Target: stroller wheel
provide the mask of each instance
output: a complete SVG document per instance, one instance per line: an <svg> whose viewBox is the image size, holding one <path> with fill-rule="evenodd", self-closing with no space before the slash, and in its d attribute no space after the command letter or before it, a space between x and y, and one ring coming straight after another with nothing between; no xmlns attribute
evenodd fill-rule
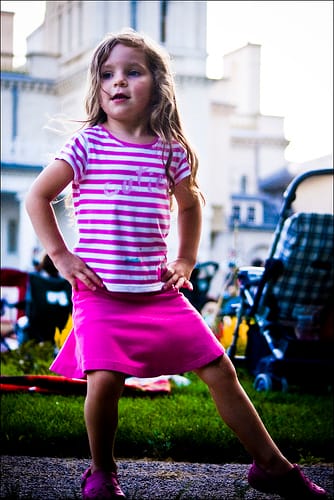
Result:
<svg viewBox="0 0 334 500"><path fill-rule="evenodd" d="M264 373L261 373L256 376L254 383L254 387L256 391L260 392L267 391L271 391L272 389L272 380L270 376L269 375Z"/></svg>
<svg viewBox="0 0 334 500"><path fill-rule="evenodd" d="M254 383L254 388L259 392L264 392L264 391L268 392L275 389L280 390L285 393L288 392L288 383L285 377L273 377L265 373L261 373L256 376Z"/></svg>

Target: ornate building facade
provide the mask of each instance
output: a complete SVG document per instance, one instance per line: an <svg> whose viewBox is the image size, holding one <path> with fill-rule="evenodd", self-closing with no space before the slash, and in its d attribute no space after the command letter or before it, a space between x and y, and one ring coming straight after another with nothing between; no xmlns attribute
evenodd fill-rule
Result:
<svg viewBox="0 0 334 500"><path fill-rule="evenodd" d="M92 51L106 33L128 27L144 32L165 46L171 56L176 82L178 103L186 132L197 151L200 161L199 180L206 199L203 229L199 260L213 259L222 264L234 259L240 264L249 264L254 257L264 258L267 253L278 214L277 203L269 192L261 191L262 180L285 166L284 151L288 144L283 132L284 117L265 116L260 113L260 80L261 46L249 44L224 56L224 77L218 81L208 78L206 72L207 53L206 48L206 2L156 1L47 1L44 23L27 38L26 64L21 68L12 68L12 29L13 15L1 12L2 23L6 26L6 42L2 44L1 100L2 127L1 240L1 266L30 269L33 253L41 249L24 209L24 198L30 184L84 117L83 103L86 87L87 66ZM54 204L58 220L70 247L77 236L70 222L63 201ZM176 243L171 236L171 254L175 251Z"/></svg>

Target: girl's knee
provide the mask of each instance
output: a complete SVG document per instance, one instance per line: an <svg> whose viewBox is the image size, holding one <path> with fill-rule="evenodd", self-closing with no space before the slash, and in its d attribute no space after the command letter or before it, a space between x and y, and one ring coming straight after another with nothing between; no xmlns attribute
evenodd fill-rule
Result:
<svg viewBox="0 0 334 500"><path fill-rule="evenodd" d="M196 370L197 375L209 386L215 385L215 383L231 383L237 380L237 376L235 368L229 357L225 354L212 362L205 366L200 369Z"/></svg>
<svg viewBox="0 0 334 500"><path fill-rule="evenodd" d="M87 395L92 393L100 397L120 397L124 388L125 377L123 374L116 372L101 370L93 371L87 373Z"/></svg>

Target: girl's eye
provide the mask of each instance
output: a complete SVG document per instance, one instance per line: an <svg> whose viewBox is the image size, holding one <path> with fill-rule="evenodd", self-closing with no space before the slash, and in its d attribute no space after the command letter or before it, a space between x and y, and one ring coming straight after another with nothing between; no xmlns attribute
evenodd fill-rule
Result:
<svg viewBox="0 0 334 500"><path fill-rule="evenodd" d="M140 76L140 72L137 70L129 70L128 75L131 76Z"/></svg>
<svg viewBox="0 0 334 500"><path fill-rule="evenodd" d="M102 80L107 80L111 78L112 77L112 73L110 72L103 72L101 75Z"/></svg>
<svg viewBox="0 0 334 500"><path fill-rule="evenodd" d="M105 71L101 73L101 79L104 80L108 80L114 77L114 73L113 73L110 71ZM141 75L141 73L140 71L135 69L132 69L127 71L127 75L130 77L136 77Z"/></svg>

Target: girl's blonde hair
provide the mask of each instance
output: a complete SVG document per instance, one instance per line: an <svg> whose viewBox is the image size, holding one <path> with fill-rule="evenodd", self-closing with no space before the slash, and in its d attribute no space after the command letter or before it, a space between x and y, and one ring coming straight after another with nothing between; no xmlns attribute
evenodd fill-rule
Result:
<svg viewBox="0 0 334 500"><path fill-rule="evenodd" d="M129 28L118 33L109 33L96 48L93 54L88 73L88 91L85 102L87 117L87 125L92 126L106 122L108 118L100 105L101 73L102 66L109 56L112 49L118 44L141 49L146 56L147 64L153 79L153 94L149 124L150 131L160 137L163 142L168 153L165 164L166 172L169 181L171 195L174 190L174 182L169 172L169 168L172 160L172 142L176 139L185 149L191 170L190 181L190 187L195 192L200 192L196 179L198 167L198 158L185 136L182 126L176 102L174 80L170 68L170 58L168 54L163 48L148 37Z"/></svg>

